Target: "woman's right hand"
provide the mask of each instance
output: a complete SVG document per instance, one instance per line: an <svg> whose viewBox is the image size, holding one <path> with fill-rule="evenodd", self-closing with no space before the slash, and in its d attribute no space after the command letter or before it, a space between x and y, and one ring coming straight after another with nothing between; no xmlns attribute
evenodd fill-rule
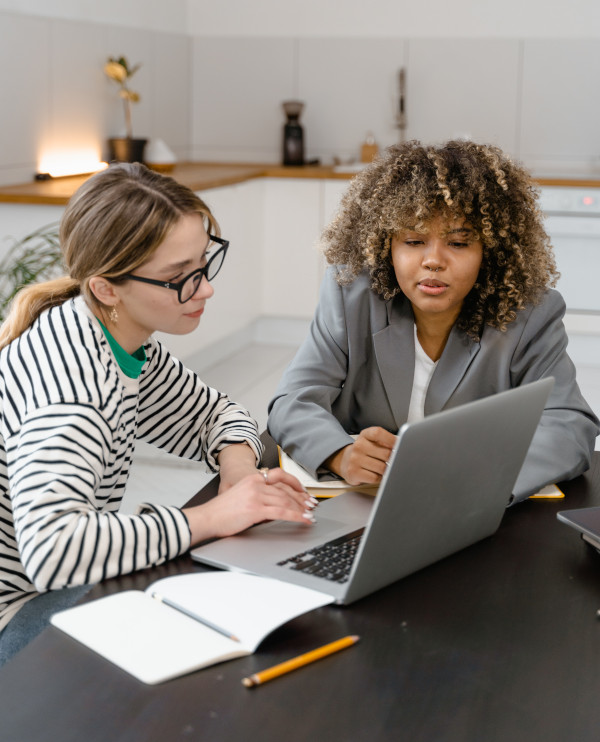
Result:
<svg viewBox="0 0 600 742"><path fill-rule="evenodd" d="M236 534L257 523L267 520L283 520L311 525L314 521L313 511L318 501L309 495L295 477L278 468L268 470L266 478L261 471L245 477L236 484L205 503L182 511L188 520L193 545L208 538L222 537Z"/></svg>
<svg viewBox="0 0 600 742"><path fill-rule="evenodd" d="M379 484L396 441L396 436L383 428L374 426L361 431L354 443L348 445L338 451L325 461L325 466L352 485L367 484Z"/></svg>

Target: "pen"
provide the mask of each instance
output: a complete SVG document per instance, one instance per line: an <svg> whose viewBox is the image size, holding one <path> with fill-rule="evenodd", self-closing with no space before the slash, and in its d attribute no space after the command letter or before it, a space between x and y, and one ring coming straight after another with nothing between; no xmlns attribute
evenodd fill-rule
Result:
<svg viewBox="0 0 600 742"><path fill-rule="evenodd" d="M250 676L242 679L242 684L248 688L262 684L268 681L341 650L354 644L359 640L359 636L354 635L350 635L311 651Z"/></svg>
<svg viewBox="0 0 600 742"><path fill-rule="evenodd" d="M182 606L176 604L168 599L163 597L154 591L151 597L178 611L230 639L239 643L240 640L229 631L219 626L196 614Z"/></svg>

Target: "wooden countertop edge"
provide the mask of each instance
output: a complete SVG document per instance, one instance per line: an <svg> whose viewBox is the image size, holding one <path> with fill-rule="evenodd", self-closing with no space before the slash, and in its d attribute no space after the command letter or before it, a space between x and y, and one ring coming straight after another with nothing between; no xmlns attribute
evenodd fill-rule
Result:
<svg viewBox="0 0 600 742"><path fill-rule="evenodd" d="M545 186L571 187L594 188L600 188L600 178L559 178L537 177L533 179L540 185Z"/></svg>
<svg viewBox="0 0 600 742"><path fill-rule="evenodd" d="M221 163L179 163L169 175L196 191L201 191L243 183L256 178L329 179L340 180L349 180L357 173L353 172L338 172L331 166L287 166L271 164ZM90 176L81 175L50 179L46 181L34 181L11 186L0 186L0 203L60 205L65 205L78 187ZM534 178L539 185L544 186L595 188L600 187L600 178L545 178Z"/></svg>

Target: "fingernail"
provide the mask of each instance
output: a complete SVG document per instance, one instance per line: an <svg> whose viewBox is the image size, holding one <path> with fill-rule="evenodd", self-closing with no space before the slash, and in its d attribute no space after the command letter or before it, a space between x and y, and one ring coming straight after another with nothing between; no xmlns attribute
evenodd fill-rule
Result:
<svg viewBox="0 0 600 742"><path fill-rule="evenodd" d="M308 511L307 511L305 512L304 512L302 517L309 521L313 523L315 522L315 519L312 513Z"/></svg>
<svg viewBox="0 0 600 742"><path fill-rule="evenodd" d="M318 499L313 496L310 496L310 500L314 505L318 505L319 503Z"/></svg>
<svg viewBox="0 0 600 742"><path fill-rule="evenodd" d="M311 500L306 500L304 504L305 504L306 507L312 510L312 509L316 507L316 503Z"/></svg>

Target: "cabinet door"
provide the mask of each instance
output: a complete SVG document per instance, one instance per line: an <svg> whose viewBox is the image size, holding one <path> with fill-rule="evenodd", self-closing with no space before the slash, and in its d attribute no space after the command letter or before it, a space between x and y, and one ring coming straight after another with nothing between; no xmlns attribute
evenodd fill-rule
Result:
<svg viewBox="0 0 600 742"><path fill-rule="evenodd" d="M265 179L265 207L262 280L262 311L263 315L308 318L312 317L316 306L321 275L320 256L316 246L321 230L322 181L309 179L273 179Z"/></svg>
<svg viewBox="0 0 600 742"><path fill-rule="evenodd" d="M541 39L528 39L523 42L523 62L520 127L520 158L539 173L589 172L598 166L598 107L597 85L600 72L600 45L596 39Z"/></svg>

